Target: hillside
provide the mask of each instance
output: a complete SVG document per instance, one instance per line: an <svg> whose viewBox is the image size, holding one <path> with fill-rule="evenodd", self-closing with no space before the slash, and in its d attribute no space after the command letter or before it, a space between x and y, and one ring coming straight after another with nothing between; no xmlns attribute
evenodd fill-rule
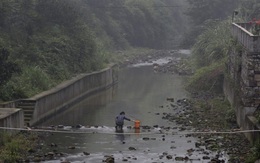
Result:
<svg viewBox="0 0 260 163"><path fill-rule="evenodd" d="M185 30L185 17L182 13L186 4L180 0L176 1L164 0L160 1L152 0L64 0L26 0L22 1L10 0L2 0L0 3L0 46L1 50L0 55L1 60L0 65L0 99L5 100L10 100L29 97L37 93L50 88L64 80L68 79L76 74L94 71L103 67L110 62L111 54L116 50L124 50L132 48L142 48L157 49L172 48Z"/></svg>

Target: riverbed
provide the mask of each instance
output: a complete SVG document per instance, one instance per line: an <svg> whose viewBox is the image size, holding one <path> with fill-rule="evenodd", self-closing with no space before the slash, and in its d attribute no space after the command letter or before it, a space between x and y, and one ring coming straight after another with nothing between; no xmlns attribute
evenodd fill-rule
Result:
<svg viewBox="0 0 260 163"><path fill-rule="evenodd" d="M184 106L178 105L177 101L183 101L187 98L188 94L183 87L187 77L176 74L158 73L154 71L154 64L164 64L176 58L168 57L152 62L140 63L124 68L119 71L119 83L113 87L90 98L86 99L69 109L60 114L53 117L41 125L41 127L55 127L58 132L50 133L42 146L42 151L45 153L51 152L60 153L56 160L46 161L44 162L57 162L64 161L75 162L98 163L112 159L116 162L134 162L138 163L167 162L181 161L186 162L207 162L216 157L217 153L205 149L205 147L196 145L197 139L186 133L193 132L193 128L186 128L164 118L168 114L177 114L183 111ZM141 120L141 129L134 129L134 122L125 121L124 133L115 133L115 118L121 111L125 112L127 117L133 120ZM222 160L227 163L227 157L225 153L221 153Z"/></svg>

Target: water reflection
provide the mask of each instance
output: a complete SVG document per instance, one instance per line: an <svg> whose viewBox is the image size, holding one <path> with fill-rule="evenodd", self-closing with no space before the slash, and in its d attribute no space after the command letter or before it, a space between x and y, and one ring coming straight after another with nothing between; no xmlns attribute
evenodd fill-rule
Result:
<svg viewBox="0 0 260 163"><path fill-rule="evenodd" d="M125 137L124 130L119 130L121 131L117 130L116 133L116 138L121 142L124 144L125 144Z"/></svg>
<svg viewBox="0 0 260 163"><path fill-rule="evenodd" d="M144 125L163 125L166 123L162 121L160 116L154 116L155 112L160 112L165 109L158 110L158 106L162 105L166 102L166 98L171 97L177 99L186 97L186 93L182 87L182 82L183 78L177 75L161 74L154 74L153 70L151 66L145 67L138 67L126 69L119 72L119 84L114 87L109 89L94 96L86 99L76 105L46 121L42 126L59 125L69 125L74 126L80 124L86 126L114 126L114 120L116 115L123 110L125 111L127 116L133 119L140 119ZM126 122L125 126L134 124L131 122Z"/></svg>
<svg viewBox="0 0 260 163"><path fill-rule="evenodd" d="M107 104L111 102L115 95L118 87L119 86L115 85L114 86L110 88L103 92L101 92L93 96L89 97L85 100L84 100L65 111L56 115L55 115L40 125L40 126L63 125L73 126L82 125L89 126L94 125L98 125L98 122L97 124L99 114L102 114L98 111L102 110L102 108L106 107Z"/></svg>
<svg viewBox="0 0 260 163"><path fill-rule="evenodd" d="M174 160L160 159L159 155L166 151L170 153L174 153L177 156L186 156L187 150L192 148L195 149L195 143L196 139L192 137L186 137L183 135L165 134L163 138L157 129L153 129L144 131L143 128L139 129L134 129L134 123L126 121L124 129L122 133L116 133L114 121L116 115L123 110L129 118L141 121L143 126L169 126L173 128L177 125L173 122L163 120L163 113L170 113L174 114L174 110L170 106L169 101L165 100L168 98L181 99L186 97L186 93L183 87L183 77L177 75L161 74L155 74L151 65L145 67L134 67L125 69L119 72L119 82L118 86L87 99L72 107L63 113L57 115L43 125L57 125L61 124L74 126L80 124L86 127L79 130L88 132L88 134L64 134L60 133L51 135L47 140L46 144L54 143L59 144L58 149L59 152L69 153L73 156L65 158L70 161L92 162L96 163L101 162L105 155L114 155L119 161L123 158L132 158L133 156L138 160L130 160L133 162L171 162ZM199 153L194 152L194 155L189 157L200 158ZM91 153L89 156L82 156L83 151ZM76 149L72 150L68 149L68 146L76 146ZM138 150L129 150L130 146Z"/></svg>

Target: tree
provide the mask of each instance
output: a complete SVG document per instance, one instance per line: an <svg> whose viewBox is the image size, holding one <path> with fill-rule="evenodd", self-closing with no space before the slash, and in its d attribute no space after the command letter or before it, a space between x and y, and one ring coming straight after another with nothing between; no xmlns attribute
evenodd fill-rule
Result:
<svg viewBox="0 0 260 163"><path fill-rule="evenodd" d="M19 72L20 69L19 69L18 65L12 62L8 61L9 53L5 48L2 48L1 52L0 53L0 86L1 86L7 82L12 76L13 73Z"/></svg>
<svg viewBox="0 0 260 163"><path fill-rule="evenodd" d="M196 38L201 34L202 34L205 29L207 29L206 24L209 21L220 20L224 20L228 18L230 16L232 16L233 12L237 7L239 5L239 1L237 0L187 0L189 4L189 6L186 12L187 16L189 16L190 23L188 31L185 35L184 39L181 44L186 48L190 48L196 41Z"/></svg>
<svg viewBox="0 0 260 163"><path fill-rule="evenodd" d="M237 7L239 3L238 2L240 1L236 0L188 0L189 5L190 3L190 8L188 9L187 14L191 19L191 20L194 24L195 25L202 25L205 21L210 19L214 20L218 19L223 20L232 15L233 12Z"/></svg>
<svg viewBox="0 0 260 163"><path fill-rule="evenodd" d="M241 1L241 2L239 6L238 13L240 17L243 21L250 21L254 18L259 19L260 17L260 2L256 0L245 0Z"/></svg>

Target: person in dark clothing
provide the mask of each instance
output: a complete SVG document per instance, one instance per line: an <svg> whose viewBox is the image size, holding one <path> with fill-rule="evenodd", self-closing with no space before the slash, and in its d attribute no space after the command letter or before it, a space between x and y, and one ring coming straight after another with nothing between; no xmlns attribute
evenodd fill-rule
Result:
<svg viewBox="0 0 260 163"><path fill-rule="evenodd" d="M116 118L115 120L116 126L116 131L122 131L124 123L124 119L125 120L131 121L132 120L126 117L125 116L125 112L121 112Z"/></svg>

